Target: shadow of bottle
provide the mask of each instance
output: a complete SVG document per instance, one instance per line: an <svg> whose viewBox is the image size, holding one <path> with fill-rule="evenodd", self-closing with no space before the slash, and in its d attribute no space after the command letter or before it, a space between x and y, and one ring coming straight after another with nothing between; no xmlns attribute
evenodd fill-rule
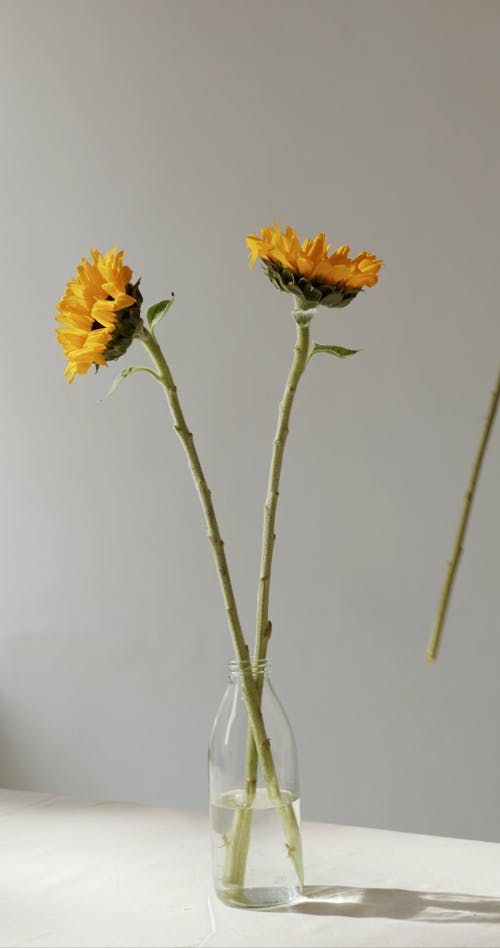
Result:
<svg viewBox="0 0 500 948"><path fill-rule="evenodd" d="M418 891L392 888L365 888L317 885L305 887L302 899L285 908L274 910L316 915L325 915L367 918L409 919L440 923L453 922L496 923L500 922L500 898L459 893Z"/></svg>

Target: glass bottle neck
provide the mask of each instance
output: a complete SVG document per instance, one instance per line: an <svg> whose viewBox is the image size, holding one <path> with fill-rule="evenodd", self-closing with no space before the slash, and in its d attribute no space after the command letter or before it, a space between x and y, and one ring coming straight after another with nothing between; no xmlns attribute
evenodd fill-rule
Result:
<svg viewBox="0 0 500 948"><path fill-rule="evenodd" d="M250 672L256 677L269 679L270 664L267 659L254 663L248 661L240 662L236 660L231 660L228 664L228 677L230 682L236 683L241 682L244 677Z"/></svg>

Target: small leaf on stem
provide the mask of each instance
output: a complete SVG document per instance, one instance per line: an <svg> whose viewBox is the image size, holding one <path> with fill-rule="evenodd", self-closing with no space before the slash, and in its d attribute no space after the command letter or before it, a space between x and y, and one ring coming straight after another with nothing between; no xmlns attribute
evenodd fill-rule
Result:
<svg viewBox="0 0 500 948"><path fill-rule="evenodd" d="M339 358L345 358L354 354L356 354L361 350L355 350L333 345L322 345L314 343L308 358L309 359L317 353L324 352L335 356Z"/></svg>
<svg viewBox="0 0 500 948"><path fill-rule="evenodd" d="M127 378L130 375L136 372L146 372L152 375L158 381L160 381L159 376L151 369L147 367L135 366L130 366L132 367L125 368L115 379L110 389L104 398L110 397L116 390L123 380Z"/></svg>
<svg viewBox="0 0 500 948"><path fill-rule="evenodd" d="M173 291L170 299L160 301L149 308L147 312L147 319L150 330L153 330L154 326L158 324L164 317L173 304L175 297Z"/></svg>

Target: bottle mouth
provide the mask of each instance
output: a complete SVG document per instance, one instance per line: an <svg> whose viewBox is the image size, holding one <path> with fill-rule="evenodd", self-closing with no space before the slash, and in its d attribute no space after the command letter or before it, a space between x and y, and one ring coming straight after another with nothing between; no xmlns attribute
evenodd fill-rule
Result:
<svg viewBox="0 0 500 948"><path fill-rule="evenodd" d="M255 675L263 674L269 672L270 665L269 660L265 659L254 663L250 660L246 660L241 662L237 660L230 660L228 663L228 672L231 677L245 675L250 671Z"/></svg>

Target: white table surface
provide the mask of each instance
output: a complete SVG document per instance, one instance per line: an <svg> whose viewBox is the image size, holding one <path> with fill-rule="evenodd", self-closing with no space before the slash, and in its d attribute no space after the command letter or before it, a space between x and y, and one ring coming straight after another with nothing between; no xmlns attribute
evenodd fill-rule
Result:
<svg viewBox="0 0 500 948"><path fill-rule="evenodd" d="M227 908L216 899L211 886L208 823L206 815L128 804L84 802L49 795L0 790L0 945L19 948L42 946L49 948L128 948L132 946L180 948L184 946L302 946L306 948L317 946L407 946L411 948L449 946L500 946L500 844L460 840L316 823L305 823L304 839L307 898L291 909L260 912Z"/></svg>

